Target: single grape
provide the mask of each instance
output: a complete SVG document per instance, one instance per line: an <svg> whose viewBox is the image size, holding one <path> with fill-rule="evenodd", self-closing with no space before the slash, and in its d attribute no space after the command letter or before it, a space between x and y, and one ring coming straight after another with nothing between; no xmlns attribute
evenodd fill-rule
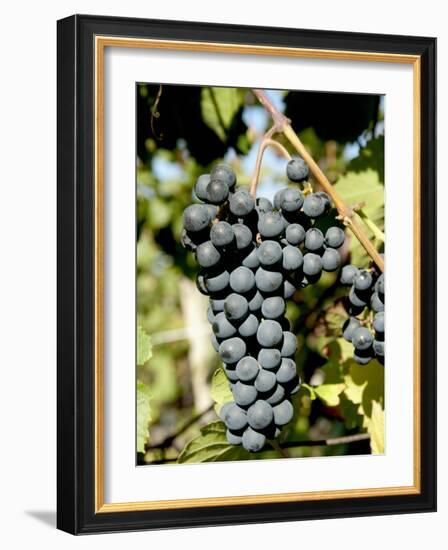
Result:
<svg viewBox="0 0 448 550"><path fill-rule="evenodd" d="M352 342L356 350L366 350L372 345L373 339L372 333L365 327L359 327L354 330L352 337Z"/></svg>
<svg viewBox="0 0 448 550"><path fill-rule="evenodd" d="M277 384L274 391L266 400L266 402L270 404L272 406L276 405L281 402L285 398L286 394L286 392L283 386L279 384Z"/></svg>
<svg viewBox="0 0 448 550"><path fill-rule="evenodd" d="M247 425L248 419L245 411L232 402L228 402L223 405L220 410L220 416L221 420L225 423L226 427L232 430L237 431L243 430Z"/></svg>
<svg viewBox="0 0 448 550"><path fill-rule="evenodd" d="M289 188L283 193L282 198L281 207L282 211L289 212L296 212L302 207L304 200L303 193L302 195L301 191L295 188Z"/></svg>
<svg viewBox="0 0 448 550"><path fill-rule="evenodd" d="M184 210L183 217L183 225L186 230L190 232L198 232L209 226L211 219L210 212L205 205L194 204L189 206Z"/></svg>
<svg viewBox="0 0 448 550"><path fill-rule="evenodd" d="M314 193L306 196L303 205L303 211L308 217L312 218L316 218L320 216L324 213L326 208L326 204L323 198Z"/></svg>
<svg viewBox="0 0 448 550"><path fill-rule="evenodd" d="M249 308L247 299L243 296L239 294L233 293L228 295L224 303L224 311L225 315L230 322L241 321L247 317L249 313Z"/></svg>
<svg viewBox="0 0 448 550"><path fill-rule="evenodd" d="M322 260L320 256L316 254L310 252L305 254L303 260L303 270L304 274L308 276L312 276L320 274L322 270Z"/></svg>
<svg viewBox="0 0 448 550"><path fill-rule="evenodd" d="M376 313L376 314L374 318L373 323L374 330L378 333L384 334L385 327L384 320L384 312L383 311Z"/></svg>
<svg viewBox="0 0 448 550"><path fill-rule="evenodd" d="M292 380L297 374L297 370L295 362L291 358L283 357L280 366L276 373L277 382L281 384L286 384Z"/></svg>
<svg viewBox="0 0 448 550"><path fill-rule="evenodd" d="M277 212L273 211L274 212L269 212L261 216L258 222L258 230L263 238L268 239L278 237L283 233L284 227L281 215Z"/></svg>
<svg viewBox="0 0 448 550"><path fill-rule="evenodd" d="M239 381L233 386L232 390L233 396L237 404L242 407L248 407L254 403L258 397L258 393L254 386L250 384L245 384Z"/></svg>
<svg viewBox="0 0 448 550"><path fill-rule="evenodd" d="M212 329L214 333L218 339L226 339L236 335L237 329L229 322L224 313L225 312L221 312L216 315L212 325Z"/></svg>
<svg viewBox="0 0 448 550"><path fill-rule="evenodd" d="M218 210L218 206L210 204L203 204L205 205L200 205L205 209L206 209L209 214L210 220L211 221L215 219L217 215Z"/></svg>
<svg viewBox="0 0 448 550"><path fill-rule="evenodd" d="M318 228L312 227L306 231L305 240L305 248L310 251L316 251L322 248L324 241L324 237L322 233Z"/></svg>
<svg viewBox="0 0 448 550"><path fill-rule="evenodd" d="M236 182L236 176L234 172L228 165L224 164L217 164L212 170L210 174L210 179L216 180L220 180L226 182L230 191L235 186Z"/></svg>
<svg viewBox="0 0 448 550"><path fill-rule="evenodd" d="M200 176L199 176L194 187L194 191L198 199L205 202L207 198L206 192L208 184L210 180L210 175L208 174L204 174Z"/></svg>
<svg viewBox="0 0 448 550"><path fill-rule="evenodd" d="M265 214L272 211L273 210L273 206L269 199L262 197L261 197L256 200L256 208L259 213Z"/></svg>
<svg viewBox="0 0 448 550"><path fill-rule="evenodd" d="M210 294L215 294L223 291L228 286L230 277L228 271L224 270L224 271L216 273L204 274L204 283L207 290Z"/></svg>
<svg viewBox="0 0 448 550"><path fill-rule="evenodd" d="M245 449L250 452L257 452L261 450L264 446L266 442L266 437L262 434L256 431L249 427L244 431L242 438L242 444Z"/></svg>
<svg viewBox="0 0 448 550"><path fill-rule="evenodd" d="M257 338L258 342L262 347L267 348L271 348L281 344L283 337L283 333L281 325L276 321L268 320L264 320L259 326L257 332Z"/></svg>
<svg viewBox="0 0 448 550"><path fill-rule="evenodd" d="M253 272L248 268L243 266L238 266L230 275L230 286L234 292L240 294L244 294L250 292L255 286L255 276Z"/></svg>
<svg viewBox="0 0 448 550"><path fill-rule="evenodd" d="M226 437L227 441L230 445L241 445L242 443L242 437L232 432L231 430L227 429L226 433Z"/></svg>
<svg viewBox="0 0 448 550"><path fill-rule="evenodd" d="M331 226L333 227L328 228L325 234L325 242L328 247L335 248L339 248L344 243L345 237L345 233L341 228L336 226Z"/></svg>
<svg viewBox="0 0 448 550"><path fill-rule="evenodd" d="M228 186L224 181L217 179L211 179L207 187L206 192L207 202L214 205L222 205L227 199L229 195L229 190Z"/></svg>
<svg viewBox="0 0 448 550"><path fill-rule="evenodd" d="M277 191L274 196L274 207L278 210L282 209L281 208L284 193L288 190L288 186Z"/></svg>
<svg viewBox="0 0 448 550"><path fill-rule="evenodd" d="M339 252L333 248L327 248L324 253L322 257L322 266L325 271L330 272L337 270L341 262L341 257Z"/></svg>
<svg viewBox="0 0 448 550"><path fill-rule="evenodd" d="M349 264L343 267L341 273L341 283L345 285L352 285L354 281L355 276L359 273L359 269L355 266Z"/></svg>
<svg viewBox="0 0 448 550"><path fill-rule="evenodd" d="M297 223L290 223L286 228L285 234L286 240L289 244L296 246L302 243L305 239L306 232L303 226Z"/></svg>
<svg viewBox="0 0 448 550"><path fill-rule="evenodd" d="M277 242L272 240L265 240L258 248L257 253L258 259L261 265L266 269L271 268L280 262L282 258L282 249L281 245Z"/></svg>
<svg viewBox="0 0 448 550"><path fill-rule="evenodd" d="M264 300L261 311L264 318L267 319L277 319L284 315L286 308L286 304L283 298L279 296L272 296L274 297L269 297Z"/></svg>
<svg viewBox="0 0 448 550"><path fill-rule="evenodd" d="M231 213L238 217L243 217L248 215L254 210L255 206L255 202L253 198L250 194L246 189L239 189L230 197L229 206Z"/></svg>
<svg viewBox="0 0 448 550"><path fill-rule="evenodd" d="M257 269L260 265L260 262L258 258L258 249L254 246L250 252L242 259L241 264L242 265L249 268L253 270Z"/></svg>
<svg viewBox="0 0 448 550"><path fill-rule="evenodd" d="M342 328L343 332L343 336L345 340L351 342L355 330L359 328L361 325L360 321L354 317L350 317L350 318L346 320Z"/></svg>
<svg viewBox="0 0 448 550"><path fill-rule="evenodd" d="M303 264L303 255L299 248L294 247L290 245L283 248L283 256L282 265L283 269L290 272L295 271L300 268Z"/></svg>
<svg viewBox="0 0 448 550"><path fill-rule="evenodd" d="M258 400L247 410L247 419L249 426L256 430L262 430L271 424L274 417L272 407L266 401L262 400ZM271 372L266 374L272 374Z"/></svg>
<svg viewBox="0 0 448 550"><path fill-rule="evenodd" d="M365 270L363 270L358 272L355 276L353 281L353 285L356 290L363 291L368 290L372 286L373 280L371 273Z"/></svg>
<svg viewBox="0 0 448 550"><path fill-rule="evenodd" d="M371 297L371 307L373 311L377 313L379 312L383 312L384 310L384 303L377 292L374 292Z"/></svg>
<svg viewBox="0 0 448 550"><path fill-rule="evenodd" d="M224 221L220 221L213 225L210 231L210 239L214 246L218 248L228 246L233 242L235 237L232 226L228 223Z"/></svg>
<svg viewBox="0 0 448 550"><path fill-rule="evenodd" d="M259 325L259 321L254 314L250 314L240 325L238 328L238 332L240 336L247 339L252 337L256 335Z"/></svg>
<svg viewBox="0 0 448 550"><path fill-rule="evenodd" d="M236 373L240 381L245 382L252 382L257 376L259 372L259 366L257 361L255 358L248 356L241 358L236 367Z"/></svg>
<svg viewBox="0 0 448 550"><path fill-rule="evenodd" d="M219 347L219 354L221 358L224 363L229 364L237 363L246 353L246 346L245 341L238 337L233 337L222 342Z"/></svg>
<svg viewBox="0 0 448 550"><path fill-rule="evenodd" d="M243 250L247 248L252 242L252 233L247 226L240 223L236 223L232 225L232 227L234 233L236 245L238 250Z"/></svg>
<svg viewBox="0 0 448 550"><path fill-rule="evenodd" d="M282 346L280 352L282 357L293 357L297 349L297 338L292 332L288 331L283 331L283 341Z"/></svg>
<svg viewBox="0 0 448 550"><path fill-rule="evenodd" d="M373 358L373 357L372 353L364 354L361 355L361 353L356 351L353 355L353 359L359 364L364 365L368 364Z"/></svg>
<svg viewBox="0 0 448 550"><path fill-rule="evenodd" d="M204 268L209 268L213 267L217 265L221 259L221 255L212 243L211 241L206 241L198 246L196 252L196 258L199 265Z"/></svg>
<svg viewBox="0 0 448 550"><path fill-rule="evenodd" d="M292 419L294 414L294 410L292 405L289 400L286 399L281 402L273 407L273 411L274 421L277 426L283 426L289 423Z"/></svg>
<svg viewBox="0 0 448 550"><path fill-rule="evenodd" d="M279 367L282 359L281 354L279 350L274 348L262 348L258 354L258 363L263 369L274 370Z"/></svg>
<svg viewBox="0 0 448 550"><path fill-rule="evenodd" d="M254 385L258 392L265 393L270 392L275 386L277 382L276 377L274 373L268 370L260 369L256 379Z"/></svg>
<svg viewBox="0 0 448 550"><path fill-rule="evenodd" d="M307 179L309 174L309 167L301 157L296 157L289 161L286 168L286 172L288 179L296 183L300 183Z"/></svg>
<svg viewBox="0 0 448 550"><path fill-rule="evenodd" d="M261 293L257 290L253 297L252 298L248 303L249 309L251 312L257 312L261 309L264 299Z"/></svg>
<svg viewBox="0 0 448 550"><path fill-rule="evenodd" d="M258 290L264 293L270 293L275 291L280 288L283 282L283 273L276 271L268 271L259 266L255 274L255 279L256 285Z"/></svg>
<svg viewBox="0 0 448 550"><path fill-rule="evenodd" d="M373 349L376 355L382 357L384 357L384 342L379 340L374 339L373 344Z"/></svg>

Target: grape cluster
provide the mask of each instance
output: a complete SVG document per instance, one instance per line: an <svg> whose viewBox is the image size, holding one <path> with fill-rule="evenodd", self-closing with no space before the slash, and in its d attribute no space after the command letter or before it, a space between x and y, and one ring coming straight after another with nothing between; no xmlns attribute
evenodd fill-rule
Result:
<svg viewBox="0 0 448 550"><path fill-rule="evenodd" d="M359 269L352 265L345 265L341 272L341 283L351 286L348 297L348 309L350 316L343 326L343 335L345 339L353 344L355 351L353 356L355 361L362 365L367 364L373 357L384 364L384 309L385 297L384 274L379 274L375 268L365 269ZM361 321L356 317L362 317ZM367 328L370 323L371 329Z"/></svg>
<svg viewBox="0 0 448 550"><path fill-rule="evenodd" d="M322 270L333 271L339 267L341 260L338 248L344 243L344 232L340 227L332 226L324 234L314 222L330 210L331 202L328 194L320 192L304 194L298 187L284 187L276 193L273 204L266 198L254 199L246 188L236 188L236 176L226 164L218 164L209 174L200 176L194 188L195 196L204 203L187 206L184 214L183 245L194 253L200 268L197 278L198 290L211 299L207 317L213 328L212 344L220 356L233 396L233 401L223 404L219 415L227 427L227 439L230 444L241 445L248 451L255 452L264 448L267 439L277 438L282 428L292 420L294 412L291 397L301 386L294 359L297 343L285 316L286 301L299 288L315 282L320 278ZM308 167L302 159L296 157L287 164L287 177L295 183L302 183L308 177Z"/></svg>

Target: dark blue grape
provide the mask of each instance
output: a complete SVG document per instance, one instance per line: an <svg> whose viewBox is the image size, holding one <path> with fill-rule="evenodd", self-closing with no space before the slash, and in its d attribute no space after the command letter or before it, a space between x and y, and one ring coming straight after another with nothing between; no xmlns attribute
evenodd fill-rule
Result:
<svg viewBox="0 0 448 550"><path fill-rule="evenodd" d="M311 218L316 218L320 216L325 212L326 208L326 204L323 198L314 193L311 194L307 196L306 195L303 206L303 211L305 215Z"/></svg>
<svg viewBox="0 0 448 550"><path fill-rule="evenodd" d="M360 321L358 320L354 317L350 317L350 318L346 320L343 326L343 336L345 340L351 342L355 330L359 328L361 325Z"/></svg>
<svg viewBox="0 0 448 550"><path fill-rule="evenodd" d="M377 312L375 316L373 321L373 325L374 329L377 333L382 333L384 334L385 329L384 316L384 312Z"/></svg>
<svg viewBox="0 0 448 550"><path fill-rule="evenodd" d="M236 176L234 172L228 165L224 164L217 164L212 170L210 174L210 179L224 181L227 185L229 190L232 190L236 183Z"/></svg>
<svg viewBox="0 0 448 550"><path fill-rule="evenodd" d="M280 288L284 280L282 273L277 271L269 271L259 267L255 274L255 280L257 289L264 293L270 293L275 291Z"/></svg>
<svg viewBox="0 0 448 550"><path fill-rule="evenodd" d="M241 321L247 317L249 313L249 308L247 299L243 296L236 293L232 293L225 299L224 306L224 311L225 315L230 322Z"/></svg>
<svg viewBox="0 0 448 550"><path fill-rule="evenodd" d="M204 174L200 176L199 176L194 187L194 191L198 199L205 202L207 200L207 196L206 193L208 184L210 180L210 175L208 174Z"/></svg>
<svg viewBox="0 0 448 550"><path fill-rule="evenodd" d="M229 339L222 342L219 347L219 354L221 358L224 363L229 364L237 363L246 353L247 348L245 342L240 337L234 337Z"/></svg>
<svg viewBox="0 0 448 550"><path fill-rule="evenodd" d="M372 345L373 341L373 337L371 332L365 327L359 327L355 329L352 335L352 342L354 346L357 350L366 350Z"/></svg>
<svg viewBox="0 0 448 550"><path fill-rule="evenodd" d="M282 357L293 357L297 349L297 339L295 335L289 331L283 331L283 341L282 346L280 352Z"/></svg>
<svg viewBox="0 0 448 550"><path fill-rule="evenodd" d="M238 250L245 250L252 242L252 233L247 226L240 223L236 223L232 225L232 227L234 233L236 245Z"/></svg>
<svg viewBox="0 0 448 550"><path fill-rule="evenodd" d="M286 239L289 244L296 246L300 244L305 240L305 236L306 232L303 226L297 223L292 223L286 227L285 234Z"/></svg>
<svg viewBox="0 0 448 550"><path fill-rule="evenodd" d="M251 427L256 430L262 430L271 424L274 417L273 411L271 406L266 401L262 400L258 400L247 410L247 420L250 426Z"/></svg>
<svg viewBox="0 0 448 550"><path fill-rule="evenodd" d="M261 216L258 222L258 230L260 234L263 238L268 239L279 237L283 233L284 227L282 217L279 213L274 211L275 212L269 212Z"/></svg>
<svg viewBox="0 0 448 550"><path fill-rule="evenodd" d="M279 384L277 384L274 391L266 400L269 404L273 406L276 405L281 402L285 398L286 394L286 392L283 386Z"/></svg>
<svg viewBox="0 0 448 550"><path fill-rule="evenodd" d="M183 222L184 228L188 231L193 233L198 232L204 229L210 225L211 219L210 212L205 205L194 204L187 207L183 214Z"/></svg>
<svg viewBox="0 0 448 550"><path fill-rule="evenodd" d="M291 283L287 280L284 281L283 290L283 297L284 299L288 299L292 297L296 291L296 287Z"/></svg>
<svg viewBox="0 0 448 550"><path fill-rule="evenodd" d="M223 363L223 369L229 381L233 383L236 383L239 379L235 368L231 368L234 366L225 365L227 364Z"/></svg>
<svg viewBox="0 0 448 550"><path fill-rule="evenodd" d="M373 349L376 355L382 357L384 357L384 342L379 340L376 340L376 338L373 342Z"/></svg>
<svg viewBox="0 0 448 550"><path fill-rule="evenodd" d="M272 240L267 240L262 242L257 251L258 260L262 266L266 269L272 268L281 261L282 257L282 249L281 245L277 242Z"/></svg>
<svg viewBox="0 0 448 550"><path fill-rule="evenodd" d="M230 277L228 271L224 271L216 273L204 274L204 283L207 290L210 294L217 293L222 291L228 287Z"/></svg>
<svg viewBox="0 0 448 550"><path fill-rule="evenodd" d="M254 314L251 314L239 325L238 330L239 335L244 338L250 338L256 335L259 325L259 321Z"/></svg>
<svg viewBox="0 0 448 550"><path fill-rule="evenodd" d="M256 312L260 311L263 303L264 299L261 293L257 290L253 297L250 300L248 304L249 306L249 310L252 312Z"/></svg>
<svg viewBox="0 0 448 550"><path fill-rule="evenodd" d="M235 293L241 294L245 294L251 291L255 286L255 276L253 272L248 268L243 266L238 266L230 275L230 286Z"/></svg>
<svg viewBox="0 0 448 550"><path fill-rule="evenodd" d="M309 172L309 167L301 157L297 157L289 161L287 165L286 171L288 179L296 183L300 183L304 181L308 178Z"/></svg>
<svg viewBox="0 0 448 550"><path fill-rule="evenodd" d="M297 370L295 362L291 358L283 357L280 366L276 373L277 382L281 384L286 384L295 378L297 374Z"/></svg>
<svg viewBox="0 0 448 550"><path fill-rule="evenodd" d="M254 246L250 252L248 252L246 256L242 259L241 264L242 265L249 268L253 270L257 269L260 265L260 262L258 258L258 249Z"/></svg>
<svg viewBox="0 0 448 550"><path fill-rule="evenodd" d="M274 373L268 370L260 369L254 384L258 392L265 393L270 392L275 386L277 382L276 377Z"/></svg>
<svg viewBox="0 0 448 550"><path fill-rule="evenodd" d="M384 303L377 292L374 292L371 297L371 307L373 311L377 313L379 312L383 312L384 310Z"/></svg>
<svg viewBox="0 0 448 550"><path fill-rule="evenodd" d="M305 254L303 260L303 271L306 276L312 276L320 274L322 270L322 260L320 256L316 254L310 252Z"/></svg>
<svg viewBox="0 0 448 550"><path fill-rule="evenodd" d="M198 246L196 250L196 255L197 261L200 267L206 268L210 268L215 266L219 263L221 259L221 255L211 241L206 241Z"/></svg>
<svg viewBox="0 0 448 550"><path fill-rule="evenodd" d="M232 226L228 223L224 221L220 221L213 225L210 231L210 239L214 246L218 248L228 246L233 242L235 237Z"/></svg>
<svg viewBox="0 0 448 550"><path fill-rule="evenodd" d="M232 432L231 430L227 429L226 433L226 437L227 441L230 445L241 445L242 443L242 436L240 436Z"/></svg>
<svg viewBox="0 0 448 550"><path fill-rule="evenodd" d="M207 187L206 192L207 202L214 205L222 205L227 199L229 195L229 189L227 184L221 180L215 179L211 179Z"/></svg>
<svg viewBox="0 0 448 550"><path fill-rule="evenodd" d="M283 193L282 198L281 207L282 211L287 212L297 212L302 207L304 200L303 195L300 190L293 188L289 188Z"/></svg>
<svg viewBox="0 0 448 550"><path fill-rule="evenodd" d="M255 207L255 202L253 198L247 190L243 189L239 189L230 197L229 206L231 213L238 217L245 217L253 211Z"/></svg>
<svg viewBox="0 0 448 550"><path fill-rule="evenodd" d="M355 291L354 287L353 286L350 290L349 295L349 300L352 305L358 308L363 308L367 305L367 301L360 294Z"/></svg>
<svg viewBox="0 0 448 550"><path fill-rule="evenodd" d="M344 231L340 228L336 226L328 228L325 234L325 241L326 245L332 248L339 248L344 243L345 237Z"/></svg>
<svg viewBox="0 0 448 550"><path fill-rule="evenodd" d="M249 427L244 432L242 438L242 442L243 446L247 451L252 452L256 452L261 451L264 446L266 442L266 437L262 434L256 431Z"/></svg>
<svg viewBox="0 0 448 550"><path fill-rule="evenodd" d="M325 271L330 272L337 270L341 262L341 258L340 253L336 250L332 248L327 248L322 256L322 266Z"/></svg>
<svg viewBox="0 0 448 550"><path fill-rule="evenodd" d="M312 227L306 231L305 240L305 247L310 251L316 251L321 249L324 243L324 237L322 233L318 228Z"/></svg>
<svg viewBox="0 0 448 550"><path fill-rule="evenodd" d="M241 358L236 367L236 373L240 381L245 382L252 382L256 378L259 373L259 368L257 360L255 358L248 356Z"/></svg>
<svg viewBox="0 0 448 550"><path fill-rule="evenodd" d="M341 283L345 285L352 285L354 281L355 276L359 273L359 269L355 266L351 265L347 265L342 268L341 275Z"/></svg>
<svg viewBox="0 0 448 550"><path fill-rule="evenodd" d="M237 431L243 430L247 425L248 419L245 411L232 402L229 402L224 404L221 408L220 413L220 417L227 427L232 430Z"/></svg>
<svg viewBox="0 0 448 550"><path fill-rule="evenodd" d="M257 332L257 338L258 342L262 347L267 348L271 348L281 344L283 337L283 333L281 325L277 321L267 320L263 320L259 326Z"/></svg>
<svg viewBox="0 0 448 550"><path fill-rule="evenodd" d="M273 206L271 202L267 198L261 197L256 200L256 207L257 211L263 214L264 214L273 210Z"/></svg>
<svg viewBox="0 0 448 550"><path fill-rule="evenodd" d="M258 362L263 369L274 370L280 366L282 357L279 349L273 348L262 348L258 354Z"/></svg>
<svg viewBox="0 0 448 550"><path fill-rule="evenodd" d="M300 268L303 264L303 255L301 251L297 248L290 245L283 248L283 254L282 265L283 269L290 272L295 271Z"/></svg>
<svg viewBox="0 0 448 550"><path fill-rule="evenodd" d="M283 426L289 423L292 419L294 414L294 410L292 405L289 400L286 399L281 402L273 407L273 411L274 421L277 426Z"/></svg>
<svg viewBox="0 0 448 550"><path fill-rule="evenodd" d="M258 392L252 384L246 384L239 381L232 387L233 398L238 405L242 407L248 407L253 404L256 400L258 396Z"/></svg>
<svg viewBox="0 0 448 550"><path fill-rule="evenodd" d="M370 289L373 283L373 279L371 273L365 270L362 270L357 273L354 278L353 281L354 288L357 290L362 291Z"/></svg>
<svg viewBox="0 0 448 550"><path fill-rule="evenodd" d="M280 189L275 193L274 198L274 207L278 210L282 209L281 208L284 193L288 190L288 186L284 188Z"/></svg>
<svg viewBox="0 0 448 550"><path fill-rule="evenodd" d="M264 300L261 311L264 318L267 319L271 319L275 320L284 315L286 308L286 304L283 298L279 296L272 296L274 297L269 297Z"/></svg>
<svg viewBox="0 0 448 550"><path fill-rule="evenodd" d="M211 299L210 301L210 305L212 310L215 314L220 312L223 311L224 307L224 304L225 300L223 299Z"/></svg>
<svg viewBox="0 0 448 550"><path fill-rule="evenodd" d="M233 324L231 324L223 312L221 312L216 315L212 325L212 329L214 333L218 339L226 339L236 335L237 331Z"/></svg>

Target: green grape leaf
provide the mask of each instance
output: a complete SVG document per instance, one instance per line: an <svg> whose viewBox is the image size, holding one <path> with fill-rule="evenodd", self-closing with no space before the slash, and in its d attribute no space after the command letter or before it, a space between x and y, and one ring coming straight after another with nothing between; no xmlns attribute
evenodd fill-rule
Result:
<svg viewBox="0 0 448 550"><path fill-rule="evenodd" d="M378 172L379 178L381 182L384 182L384 136L380 136L370 140L365 147L360 150L359 154L356 158L352 159L347 167L349 171L358 172L364 171L369 168L370 168Z"/></svg>
<svg viewBox="0 0 448 550"><path fill-rule="evenodd" d="M249 453L240 446L234 446L227 443L225 426L222 422L218 421L209 424L200 429L200 435L191 440L183 449L178 458L178 463L189 463L212 462L223 460L242 460L250 458Z"/></svg>
<svg viewBox="0 0 448 550"><path fill-rule="evenodd" d="M339 396L344 389L344 384L322 384L313 388L315 393L319 399L329 406L336 406L339 404L340 400Z"/></svg>
<svg viewBox="0 0 448 550"><path fill-rule="evenodd" d="M138 326L137 333L137 365L141 366L145 364L152 356L152 350L151 339L149 335L145 332L141 326Z"/></svg>
<svg viewBox="0 0 448 550"><path fill-rule="evenodd" d="M235 88L213 87L203 87L201 94L201 109L203 120L217 135L224 143L227 139L227 133L231 126L233 119L243 105L244 99L244 95L241 90Z"/></svg>
<svg viewBox="0 0 448 550"><path fill-rule="evenodd" d="M365 417L364 424L368 431L371 437L370 442L371 449L373 454L383 454L385 446L384 443L384 411L380 403L376 401L372 401L371 413L371 417Z"/></svg>
<svg viewBox="0 0 448 550"><path fill-rule="evenodd" d="M215 401L215 410L218 415L223 404L229 401L233 401L233 396L229 386L229 383L225 374L224 370L220 367L214 372L211 383L211 389L210 391L212 399Z"/></svg>
<svg viewBox="0 0 448 550"><path fill-rule="evenodd" d="M137 452L142 453L145 451L145 446L149 439L149 433L148 426L151 419L151 396L149 387L140 381L137 381Z"/></svg>
<svg viewBox="0 0 448 550"><path fill-rule="evenodd" d="M347 205L355 205L361 203L365 203L363 210L368 217L382 230L384 227L384 187L380 180L378 172L370 168L360 172L349 171L345 175L341 176L335 184L335 189ZM362 246L356 238L352 237L350 242L351 262L360 267L368 266L370 259ZM369 237L373 241L374 235L358 217L359 222Z"/></svg>

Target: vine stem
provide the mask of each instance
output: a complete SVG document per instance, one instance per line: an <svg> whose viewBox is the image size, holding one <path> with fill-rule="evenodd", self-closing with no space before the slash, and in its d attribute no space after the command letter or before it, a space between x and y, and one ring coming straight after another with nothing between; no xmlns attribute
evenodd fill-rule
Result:
<svg viewBox="0 0 448 550"><path fill-rule="evenodd" d="M316 162L309 153L292 127L289 119L278 110L263 90L257 89L252 89L253 93L270 115L274 123L268 139L270 139L274 133L283 133L288 140L297 152L308 165L312 174L317 181L332 199L339 215L345 224L352 232L381 271L384 272L384 261L363 230L361 226L354 217L354 210L344 202ZM261 153L260 164L263 153L264 149Z"/></svg>
<svg viewBox="0 0 448 550"><path fill-rule="evenodd" d="M255 200L256 196L259 180L263 156L266 148L270 146L276 148L287 160L291 160L292 157L284 146L275 140L271 139L271 137L275 132L275 125L271 128L265 133L259 147L257 155L254 173L250 188L250 193Z"/></svg>

